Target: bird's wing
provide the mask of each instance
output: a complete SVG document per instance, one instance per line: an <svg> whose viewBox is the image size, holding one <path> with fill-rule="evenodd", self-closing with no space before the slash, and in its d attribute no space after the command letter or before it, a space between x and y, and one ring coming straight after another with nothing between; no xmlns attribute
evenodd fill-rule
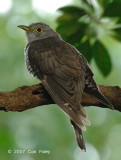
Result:
<svg viewBox="0 0 121 160"><path fill-rule="evenodd" d="M86 71L85 82L85 87L84 91L86 92L95 98L99 101L107 106L112 109L114 109L113 105L112 105L108 99L103 95L99 89L98 85L96 83L93 78L93 74L91 69L87 63L86 67Z"/></svg>
<svg viewBox="0 0 121 160"><path fill-rule="evenodd" d="M84 91L86 92L95 98L99 101L107 106L112 109L114 109L113 105L112 105L108 99L101 93L98 86L93 78L94 75L87 61L83 56L82 54L81 54L77 51L80 56L80 60L79 58L80 64L84 64L81 66L86 66L85 73L85 86Z"/></svg>
<svg viewBox="0 0 121 160"><path fill-rule="evenodd" d="M85 130L85 125L84 127L83 122L89 125L89 121L85 112L82 106L81 105L82 94L85 84L84 86L85 76L85 68L79 61L80 56L76 50L70 45L61 40L55 39L51 39L47 38L49 39L45 39L33 42L29 45L27 50L28 52L28 56L30 64L33 69L34 75L36 75L42 82L45 88L53 99L70 118L77 126L83 130Z"/></svg>

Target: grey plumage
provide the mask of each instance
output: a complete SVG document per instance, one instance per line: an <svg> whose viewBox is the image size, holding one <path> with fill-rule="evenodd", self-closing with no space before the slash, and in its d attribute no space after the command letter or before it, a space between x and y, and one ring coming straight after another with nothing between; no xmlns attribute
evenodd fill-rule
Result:
<svg viewBox="0 0 121 160"><path fill-rule="evenodd" d="M69 117L72 125L75 131L76 138L78 144L81 149L86 151L82 131L86 130L84 124L90 125L90 122L84 109L81 104L83 91L87 92L109 107L112 108L111 104L100 92L97 85L94 80L92 71L89 65L86 60L82 55L76 48L62 40L59 34L54 31L51 27L43 23L33 23L29 27L21 25L17 27L24 29L26 32L27 40L28 42L25 49L27 69L42 82L43 85L52 98Z"/></svg>

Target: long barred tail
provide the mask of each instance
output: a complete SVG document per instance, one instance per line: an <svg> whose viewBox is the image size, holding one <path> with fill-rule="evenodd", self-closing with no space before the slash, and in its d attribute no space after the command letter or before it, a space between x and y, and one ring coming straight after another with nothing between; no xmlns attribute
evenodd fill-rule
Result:
<svg viewBox="0 0 121 160"><path fill-rule="evenodd" d="M86 149L84 140L83 136L82 131L72 120L70 120L75 132L76 140L79 147L82 151L86 152Z"/></svg>

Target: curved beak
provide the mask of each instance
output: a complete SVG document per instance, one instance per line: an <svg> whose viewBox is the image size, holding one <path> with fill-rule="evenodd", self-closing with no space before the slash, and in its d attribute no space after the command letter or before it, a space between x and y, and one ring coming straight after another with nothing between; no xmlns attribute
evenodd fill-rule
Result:
<svg viewBox="0 0 121 160"><path fill-rule="evenodd" d="M22 25L21 25L17 26L17 27L22 29L26 31L32 31L28 26Z"/></svg>

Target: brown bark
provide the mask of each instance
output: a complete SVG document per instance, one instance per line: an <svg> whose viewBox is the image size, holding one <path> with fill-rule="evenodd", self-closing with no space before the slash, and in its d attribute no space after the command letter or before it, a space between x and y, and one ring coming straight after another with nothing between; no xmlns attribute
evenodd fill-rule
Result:
<svg viewBox="0 0 121 160"><path fill-rule="evenodd" d="M35 84L37 85L29 86L23 86L16 89L12 91L0 92L0 110L9 111L22 111L39 106L50 104L52 104L54 103L50 96L48 94L44 89L42 85L40 84ZM115 110L121 111L121 88L120 88L117 86L104 86L100 85L99 88L102 93L113 105ZM104 108L106 108L108 107L104 105L91 96L84 92L83 94L82 105L85 106L96 106Z"/></svg>

